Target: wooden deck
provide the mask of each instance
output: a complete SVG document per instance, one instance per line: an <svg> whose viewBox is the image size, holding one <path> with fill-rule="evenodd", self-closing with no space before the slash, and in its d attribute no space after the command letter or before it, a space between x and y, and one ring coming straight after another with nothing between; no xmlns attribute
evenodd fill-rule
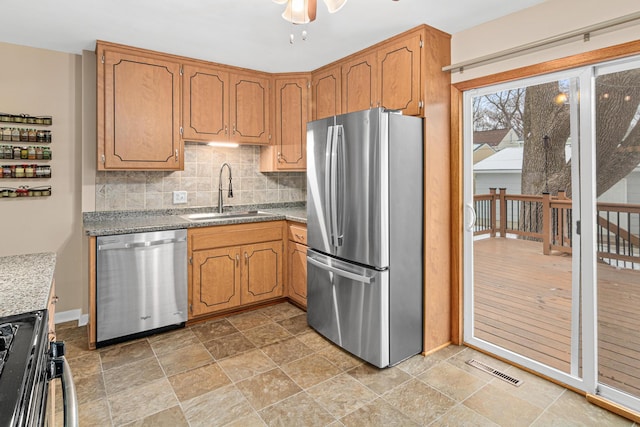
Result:
<svg viewBox="0 0 640 427"><path fill-rule="evenodd" d="M474 241L475 336L566 372L570 371L571 256L566 254L543 255L540 243L524 240L500 238L488 238ZM599 340L600 382L640 397L640 271L619 270L601 263L598 267Z"/></svg>

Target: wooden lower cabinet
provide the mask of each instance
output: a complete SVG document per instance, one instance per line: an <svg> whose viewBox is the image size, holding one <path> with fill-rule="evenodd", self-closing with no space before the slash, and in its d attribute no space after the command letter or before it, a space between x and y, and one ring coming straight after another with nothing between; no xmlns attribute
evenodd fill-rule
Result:
<svg viewBox="0 0 640 427"><path fill-rule="evenodd" d="M307 251L307 232L305 224L295 223L289 223L288 228L287 265L287 294L288 298L302 307L306 308L307 304L307 263L306 259Z"/></svg>
<svg viewBox="0 0 640 427"><path fill-rule="evenodd" d="M305 307L307 306L307 263L306 259L307 253L307 246L291 241L289 241L288 252L288 297L295 302Z"/></svg>
<svg viewBox="0 0 640 427"><path fill-rule="evenodd" d="M284 297L283 265L284 259L283 221L202 228L189 231L190 289L190 318L197 317L262 301Z"/></svg>
<svg viewBox="0 0 640 427"><path fill-rule="evenodd" d="M240 293L240 248L224 248L216 249L195 251L192 258L193 272L191 315L197 316L220 310L236 307L241 304Z"/></svg>

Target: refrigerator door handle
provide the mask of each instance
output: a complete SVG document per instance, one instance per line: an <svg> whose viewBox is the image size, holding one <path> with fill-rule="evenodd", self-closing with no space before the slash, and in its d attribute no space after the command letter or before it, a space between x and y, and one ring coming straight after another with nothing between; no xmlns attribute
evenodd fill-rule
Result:
<svg viewBox="0 0 640 427"><path fill-rule="evenodd" d="M310 257L307 257L307 261L312 264L318 267L331 272L337 275L359 282L367 284L371 284L371 277L361 275L343 270L326 264L316 260Z"/></svg>
<svg viewBox="0 0 640 427"><path fill-rule="evenodd" d="M333 144L334 138L334 126L328 126L327 131L327 138L325 154L326 173L324 174L325 180L324 190L325 192L325 212L322 212L328 220L328 230L330 243L333 247L334 236L332 218L332 177L331 173L332 169Z"/></svg>
<svg viewBox="0 0 640 427"><path fill-rule="evenodd" d="M345 174L344 153L345 153L344 146L344 130L343 125L336 125L336 138L335 136L336 146L335 150L336 152L336 193L338 192L338 188L343 188L342 182L338 183L340 177L344 178ZM344 216L344 190L340 194L335 196L336 201L335 210L335 226L334 230L336 234L337 246L342 246L343 242L344 234L342 229ZM338 200L338 196L340 196L340 200Z"/></svg>
<svg viewBox="0 0 640 427"><path fill-rule="evenodd" d="M341 242L338 238L337 233L337 214L338 208L337 204L338 182L338 134L339 136L341 126L333 126L332 132L331 149L331 159L329 177L330 175L330 222L331 244L335 247L341 246Z"/></svg>

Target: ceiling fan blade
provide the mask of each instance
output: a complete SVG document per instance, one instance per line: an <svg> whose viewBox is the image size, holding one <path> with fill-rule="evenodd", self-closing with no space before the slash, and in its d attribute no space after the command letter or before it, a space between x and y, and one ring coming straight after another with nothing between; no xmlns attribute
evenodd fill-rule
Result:
<svg viewBox="0 0 640 427"><path fill-rule="evenodd" d="M347 0L323 0L326 5L330 13L334 13L338 11L345 5Z"/></svg>

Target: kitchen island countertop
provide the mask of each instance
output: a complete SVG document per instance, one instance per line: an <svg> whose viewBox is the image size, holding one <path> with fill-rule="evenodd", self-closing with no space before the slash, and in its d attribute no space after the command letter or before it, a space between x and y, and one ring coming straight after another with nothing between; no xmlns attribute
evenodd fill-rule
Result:
<svg viewBox="0 0 640 427"><path fill-rule="evenodd" d="M85 213L83 222L85 234L89 236L99 236L168 230L201 227L268 221L285 220L306 223L306 207L298 202L279 206L277 204L269 205L234 206L227 211L231 212L242 210L257 210L271 214L266 216L234 218L220 218L213 220L192 222L180 216L184 214L191 213L212 212L213 208L200 208L169 210L143 211L110 211Z"/></svg>
<svg viewBox="0 0 640 427"><path fill-rule="evenodd" d="M49 300L49 295L54 275L56 260L56 254L52 252L6 256L0 257L0 317L8 316L47 308Z"/></svg>

